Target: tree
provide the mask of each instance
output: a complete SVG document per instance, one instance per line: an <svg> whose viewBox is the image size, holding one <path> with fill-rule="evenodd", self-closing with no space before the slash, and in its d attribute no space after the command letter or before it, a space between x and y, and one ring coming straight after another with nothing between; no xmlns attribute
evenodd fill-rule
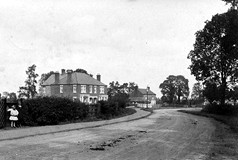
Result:
<svg viewBox="0 0 238 160"><path fill-rule="evenodd" d="M170 75L164 82L160 84L159 88L161 88L161 93L167 98L169 103L171 103L175 100L173 99L177 99L178 103L180 103L180 101L181 97L186 98L187 98L189 94L188 79L181 75L176 76L172 75Z"/></svg>
<svg viewBox="0 0 238 160"><path fill-rule="evenodd" d="M125 83L124 82L121 86L118 81L115 82L113 81L109 83L108 93L109 99L109 101L113 101L118 102L120 107L122 107L126 105L126 104L129 100L129 94L135 90L135 88L139 87L133 82Z"/></svg>
<svg viewBox="0 0 238 160"><path fill-rule="evenodd" d="M196 78L196 80L205 82L211 81L215 82L220 89L220 96L219 100L222 106L225 103L227 86L231 84L236 82L238 77L238 69L237 71L238 63L238 14L237 10L231 9L227 13L219 14L213 16L211 21L206 21L205 27L201 30L196 33L196 40L194 45L194 49L189 52L188 58L191 59L191 64L189 67L192 73Z"/></svg>
<svg viewBox="0 0 238 160"><path fill-rule="evenodd" d="M208 81L205 83L205 87L203 93L203 94L209 102L211 105L214 101L218 101L220 96L220 91L216 84L216 83Z"/></svg>
<svg viewBox="0 0 238 160"><path fill-rule="evenodd" d="M192 91L191 98L196 101L204 100L203 99L203 90L202 85L198 82L194 84Z"/></svg>
<svg viewBox="0 0 238 160"><path fill-rule="evenodd" d="M230 93L229 99L230 98L232 101L233 99L234 105L235 105L238 98L238 86L234 86L230 91L229 93Z"/></svg>
<svg viewBox="0 0 238 160"><path fill-rule="evenodd" d="M133 82L125 83L124 82L121 86L118 81L115 82L113 81L109 83L109 84L108 92L109 98L116 95L116 94L120 93L124 93L128 95L133 92L137 87L138 89L138 85Z"/></svg>
<svg viewBox="0 0 238 160"><path fill-rule="evenodd" d="M28 68L27 72L26 70L27 78L25 81L25 86L19 87L19 98L25 98L29 99L30 98L34 98L37 93L36 89L36 85L37 83L36 79L38 76L39 75L35 73L36 66L34 63L32 66L28 67Z"/></svg>
<svg viewBox="0 0 238 160"><path fill-rule="evenodd" d="M9 101L12 102L16 102L17 100L17 98L16 93L12 92L10 93L9 94Z"/></svg>
<svg viewBox="0 0 238 160"><path fill-rule="evenodd" d="M8 98L10 93L5 91L5 92L2 93L2 98Z"/></svg>
<svg viewBox="0 0 238 160"><path fill-rule="evenodd" d="M40 86L39 87L39 95L43 95L43 89L42 84L53 74L55 73L53 71L49 71L51 72L41 74L41 78L38 80L40 81L38 81Z"/></svg>
<svg viewBox="0 0 238 160"><path fill-rule="evenodd" d="M225 4L230 4L231 5L231 9L237 9L238 4L238 0L221 0L227 3Z"/></svg>
<svg viewBox="0 0 238 160"><path fill-rule="evenodd" d="M77 69L73 72L83 73L88 74L88 72L86 70L78 68L79 69Z"/></svg>

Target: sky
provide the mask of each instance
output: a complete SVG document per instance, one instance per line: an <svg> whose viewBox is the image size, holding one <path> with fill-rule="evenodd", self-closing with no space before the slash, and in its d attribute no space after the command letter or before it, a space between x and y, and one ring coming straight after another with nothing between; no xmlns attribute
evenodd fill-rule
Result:
<svg viewBox="0 0 238 160"><path fill-rule="evenodd" d="M40 75L52 71L61 71L61 69L73 69L82 68L95 76L100 73L102 82L107 85L113 81L117 81L121 84L127 82L135 82L141 88L145 88L149 86L153 92L157 94L157 97L161 97L159 86L169 75L182 75L189 80L190 93L192 90L192 86L196 82L194 76L190 74L189 66L192 62L186 57L192 48L195 41L195 33L203 28L206 20L211 20L212 16L218 13L226 12L228 8L222 0L178 0L20 0L6 0L0 2L0 93L5 91L10 92L17 92L20 86L24 86L24 82L27 77L25 72L29 66L36 64L36 73Z"/></svg>

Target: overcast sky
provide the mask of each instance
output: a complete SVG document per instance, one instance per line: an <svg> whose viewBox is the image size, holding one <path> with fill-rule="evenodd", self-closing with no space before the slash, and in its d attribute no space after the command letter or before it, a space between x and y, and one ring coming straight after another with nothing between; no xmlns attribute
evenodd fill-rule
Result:
<svg viewBox="0 0 238 160"><path fill-rule="evenodd" d="M107 85L112 81L119 81L119 83L130 82L135 82L141 88L146 88L147 84L160 98L161 95L159 85L170 75L184 75L189 81L190 91L192 91L192 86L196 82L194 76L190 75L188 68L190 62L187 58L188 53L193 47L195 40L195 32L203 28L205 20L210 20L213 14L226 12L228 7L220 0L20 0L6 0L0 2L0 72L1 76L0 81L0 92L18 92L19 86L23 86L26 78L25 70L34 63L37 66L36 71L39 75L52 71L59 71L63 68L68 69L72 69L83 68L95 76L99 73L103 82Z"/></svg>

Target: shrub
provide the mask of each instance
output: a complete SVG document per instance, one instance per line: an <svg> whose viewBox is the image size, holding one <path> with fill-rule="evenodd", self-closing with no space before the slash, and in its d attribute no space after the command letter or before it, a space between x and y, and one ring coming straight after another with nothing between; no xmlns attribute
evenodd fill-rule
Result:
<svg viewBox="0 0 238 160"><path fill-rule="evenodd" d="M226 115L238 115L238 106L230 105L231 104L226 104L222 106L215 103L213 104L207 104L202 110L202 112L211 113L211 114Z"/></svg>
<svg viewBox="0 0 238 160"><path fill-rule="evenodd" d="M113 117L118 116L120 114L120 110L121 110L117 102L107 101L99 101L99 104L101 108L101 112L99 116L97 117L104 119L109 119Z"/></svg>
<svg viewBox="0 0 238 160"><path fill-rule="evenodd" d="M129 98L128 94L124 93L117 93L117 94L109 98L109 102L112 103L118 102L117 103L119 108L125 108L126 107L128 102L129 102Z"/></svg>

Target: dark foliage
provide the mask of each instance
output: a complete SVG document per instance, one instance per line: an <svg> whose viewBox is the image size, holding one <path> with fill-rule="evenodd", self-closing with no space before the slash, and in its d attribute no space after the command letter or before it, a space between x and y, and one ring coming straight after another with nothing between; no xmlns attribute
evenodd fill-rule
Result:
<svg viewBox="0 0 238 160"><path fill-rule="evenodd" d="M160 84L159 88L161 89L161 93L163 94L163 102L172 103L174 103L176 101L177 103L181 103L181 98L187 98L189 94L189 92L188 79L181 75L176 76L172 75L170 75L163 81L164 82Z"/></svg>
<svg viewBox="0 0 238 160"><path fill-rule="evenodd" d="M60 123L69 122L82 121L94 119L110 119L116 117L135 113L135 110L125 108L127 102L123 102L124 98L118 98L113 100L107 101L99 101L98 104L92 105L87 105L78 101L73 101L67 98L51 97L40 97L33 99L28 99L23 101L21 113L22 117L22 124L30 126L45 125L55 125Z"/></svg>
<svg viewBox="0 0 238 160"><path fill-rule="evenodd" d="M109 119L113 117L118 116L120 114L121 108L119 108L119 106L117 102L107 101L99 101L99 104L101 108L101 113L98 117L98 118L105 119Z"/></svg>
<svg viewBox="0 0 238 160"><path fill-rule="evenodd" d="M70 121L78 119L83 119L87 117L88 113L88 108L86 105L79 102L74 102L69 99L65 98L47 97L37 97L39 98L25 100L22 105L22 112L23 124L32 126L33 125L54 125L60 123L58 122Z"/></svg>
<svg viewBox="0 0 238 160"><path fill-rule="evenodd" d="M223 105L219 105L215 103L211 104L209 104L205 106L202 110L202 112L210 113L211 114L226 115L231 116L238 115L238 106L236 106L228 104Z"/></svg>
<svg viewBox="0 0 238 160"><path fill-rule="evenodd" d="M109 103L114 104L112 103L117 103L118 107L121 108L125 108L127 104L129 101L129 95L125 93L118 93L113 96L109 98Z"/></svg>

